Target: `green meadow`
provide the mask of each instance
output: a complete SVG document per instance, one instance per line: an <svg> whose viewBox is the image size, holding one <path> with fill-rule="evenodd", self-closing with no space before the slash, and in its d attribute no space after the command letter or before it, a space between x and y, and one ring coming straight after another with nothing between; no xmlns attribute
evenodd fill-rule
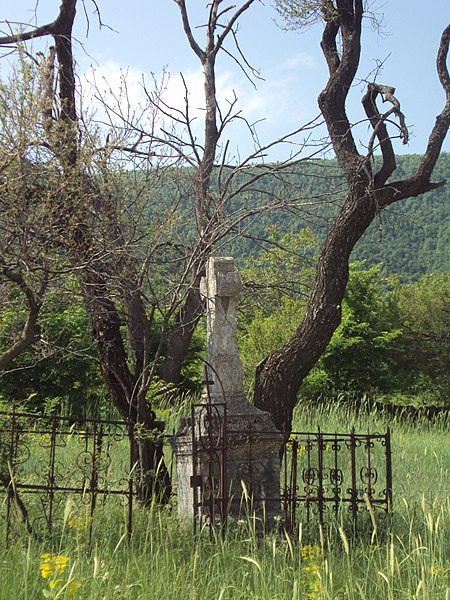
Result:
<svg viewBox="0 0 450 600"><path fill-rule="evenodd" d="M350 537L338 516L322 536L305 535L305 524L299 523L295 531L260 532L251 519L230 524L225 533L207 528L194 535L191 522L178 518L175 503L169 506L135 507L131 541L126 535L126 508L113 501L106 502L95 511L93 524L93 547L89 549L89 509L76 497L67 497L59 531L51 538L34 539L23 533L14 537L2 554L0 585L0 600L26 600L72 597L81 600L139 599L256 600L348 600L352 599L381 600L421 599L444 600L450 599L450 448L446 423L387 421L378 414L354 420L341 406L331 410L297 415L296 428L306 430L319 424L322 430L345 431L354 424L356 430L383 431L389 423L392 432L394 508L389 518L377 517L367 534Z"/></svg>

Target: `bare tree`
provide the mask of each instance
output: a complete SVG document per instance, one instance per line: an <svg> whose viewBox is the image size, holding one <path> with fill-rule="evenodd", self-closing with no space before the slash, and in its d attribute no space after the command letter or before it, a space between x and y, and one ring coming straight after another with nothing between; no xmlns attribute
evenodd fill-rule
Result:
<svg viewBox="0 0 450 600"><path fill-rule="evenodd" d="M140 485L143 498L153 493L160 497L167 497L168 489L167 473L162 458L161 442L149 433L156 428L155 416L145 399L145 389L141 384L144 363L145 341L148 331L148 320L139 290L138 275L129 262L121 267L127 273L122 282L121 299L125 312L129 346L135 360L129 362L121 331L121 318L114 294L108 283L108 273L112 271L103 248L99 245L95 228L90 227L89 216L100 211L105 215L108 198L98 186L96 178L91 176L83 159L76 102L76 89L72 43L72 31L76 10L76 0L62 0L56 21L27 32L6 36L0 39L0 45L10 45L45 36L52 36L54 43L43 66L47 79L44 88L48 95L44 104L43 117L45 137L42 141L52 158L56 175L56 185L46 189L50 199L46 208L47 216L51 222L51 244L61 249L77 274L87 311L91 320L93 336L96 343L101 369L115 405L124 418L130 418L150 432L135 445L135 456L141 472ZM116 223L106 225L119 245L121 241L120 226ZM57 68L57 95L53 96L53 65Z"/></svg>
<svg viewBox="0 0 450 600"><path fill-rule="evenodd" d="M175 316L175 324L172 330L160 375L165 381L178 383L181 367L185 360L193 332L204 309L199 287L208 257L223 239L245 222L264 211L286 208L297 204L298 198L265 197L258 186L267 177L278 177L295 160L292 154L286 162L277 164L264 164L263 160L268 150L275 145L294 140L299 133L306 133L317 126L314 121L269 143L265 148L257 143L252 125L245 121L249 131L255 143L255 152L229 167L228 143L223 140L227 126L238 119L244 120L237 106L239 100L235 97L228 99L225 111L220 105L216 88L216 60L221 52L232 58L249 80L258 75L244 56L237 40L237 23L239 18L250 9L255 0L250 0L234 5L223 5L222 0L214 0L209 3L207 21L201 29L205 32L203 45L196 39L185 0L174 0L179 8L183 29L190 47L200 62L203 74L205 104L203 118L203 135L200 143L194 134L187 87L184 110L171 108L158 96L154 101L158 109L183 128L184 136L175 128L174 132L166 130L163 142L170 148L177 148L180 158L193 168L193 183L194 211L198 236L196 245L190 256L190 266L191 280L187 294ZM253 199L248 207L242 202L238 209L231 209L233 198L242 197L244 192L249 192ZM301 160L306 160L322 149L322 143L307 150ZM231 50L225 44L230 38L234 46ZM305 151L306 143L300 148Z"/></svg>
<svg viewBox="0 0 450 600"><path fill-rule="evenodd" d="M35 139L36 147L45 149L46 160L36 159L36 164L46 175L40 185L49 199L44 210L49 222L44 246L59 251L77 276L86 309L89 315L102 373L115 405L122 415L141 425L146 433L136 446L136 459L141 469L143 495L154 492L161 497L168 491L167 472L162 461L162 448L158 437L151 434L158 426L146 396L162 355L161 375L166 381L178 383L193 332L204 309L199 286L205 263L217 243L231 232L244 220L275 206L285 206L293 200L264 198L256 187L261 178L283 170L287 164L253 169L252 162L264 156L266 149L260 148L238 165L228 166L226 143L219 154L219 141L227 124L238 116L233 99L224 114L220 110L215 87L215 65L217 55L230 35L234 41L237 20L255 0L248 0L237 7L222 8L220 0L214 0L209 6L204 49L194 40L184 0L178 2L184 30L191 48L199 58L204 73L205 91L204 134L201 142L194 136L187 92L184 111L166 105L158 89L147 91L150 128L145 128L132 110L117 115L122 121L121 127L108 136L104 144L86 145L95 135L86 127L77 107L72 34L77 0L62 0L57 20L33 30L0 38L0 45L7 46L50 35L54 44L36 63L41 83L41 139ZM149 159L157 156L168 164L168 175L174 175L174 164L188 166L193 179L192 190L196 228L193 248L182 249L178 267L163 304L158 298L146 305L145 296L153 296L156 276L148 271L160 248L178 250L172 240L155 235L152 247L140 253L144 245L139 221L124 221L120 212L132 202L128 197L121 209L119 184L115 185L108 163L113 155L141 159L150 175L133 180L149 194L148 185L161 185L157 170L149 167ZM252 191L252 202L228 212L226 207L245 189ZM159 133L155 132L155 110L172 124ZM155 311L160 313L159 329L155 331ZM21 149L21 157L26 157L31 147ZM131 197L136 198L140 192L134 188ZM122 174L122 181L135 175ZM124 324L126 339L121 335Z"/></svg>
<svg viewBox="0 0 450 600"><path fill-rule="evenodd" d="M256 372L254 399L257 406L272 413L276 424L280 429L289 430L298 392L302 382L323 352L341 320L341 304L348 279L350 254L357 242L380 211L403 198L415 197L444 185L446 181L432 182L431 178L450 124L450 78L447 64L450 35L450 25L445 28L442 35L437 56L437 73L446 96L445 104L429 136L427 147L417 170L412 176L399 180L394 179L396 165L392 139L387 127L393 127L397 136L406 141L408 134L394 87L370 83L362 100L363 107L372 131L365 156L359 153L346 112L346 101L355 78L361 55L361 29L364 12L364 0L326 0L307 2L292 2L301 10L300 16L314 22L319 16L325 23L321 46L329 71L328 82L318 98L319 106L326 123L334 152L347 181L348 191L340 212L332 224L320 253L315 280L303 319L295 333L285 344L268 355L259 365ZM376 104L380 99L391 105L383 114ZM381 151L381 166L377 167L374 161L375 148ZM394 117L398 119L398 124L391 123Z"/></svg>
<svg viewBox="0 0 450 600"><path fill-rule="evenodd" d="M204 105L201 109L202 132L196 128L198 117L190 102L188 85L182 76L185 93L183 107L171 106L165 101L165 81L149 89L144 81L143 85L148 104L138 113L130 113L128 100L113 93L114 104L102 101L107 120L114 131L114 120L118 118L128 141L126 146L116 143L116 149L138 158L151 156L170 163L168 171L173 181L184 179L185 192L180 187L180 194L188 195L196 231L191 246L183 245L184 256L180 256L176 284L169 285L171 297L164 307L159 307L165 323L173 321L170 327L164 327L162 334L167 337L167 344L159 374L164 381L176 384L180 382L182 367L186 359L193 333L204 310L204 306L199 287L207 259L227 236L234 235L247 222L266 210L285 209L298 203L299 192L278 197L262 192L264 179L270 177L281 177L284 170L291 167L301 148L303 161L319 153L322 144L308 146L307 142L301 142L285 162L264 164L264 159L269 149L277 144L291 143L301 133L305 138L317 124L315 120L261 147L257 142L253 127L243 117L238 107L238 98L234 96L221 103L216 90L216 64L218 55L222 53L230 57L250 81L257 74L245 59L237 40L237 22L251 7L255 0L248 0L237 5L224 5L218 0L208 3L206 23L194 28L188 13L187 3L183 0L176 0L187 42L202 67L204 90ZM244 124L255 145L254 151L248 156L238 161L229 156L228 143L224 138L228 125L237 120ZM247 204L241 200L245 191L252 198ZM126 79L122 84L126 94ZM148 114L155 116L148 121ZM239 204L232 201L239 197ZM175 165L181 166L177 173Z"/></svg>

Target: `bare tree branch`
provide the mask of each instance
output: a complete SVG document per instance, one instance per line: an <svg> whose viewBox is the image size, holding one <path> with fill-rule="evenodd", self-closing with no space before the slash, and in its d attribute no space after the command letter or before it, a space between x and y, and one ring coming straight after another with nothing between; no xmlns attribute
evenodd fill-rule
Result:
<svg viewBox="0 0 450 600"><path fill-rule="evenodd" d="M0 371L6 368L14 359L40 339L38 320L43 300L48 284L48 275L45 273L40 285L39 290L35 293L26 282L21 271L14 271L8 267L3 263L0 267L2 275L7 279L17 285L25 297L28 307L28 313L20 336L15 343L0 355Z"/></svg>

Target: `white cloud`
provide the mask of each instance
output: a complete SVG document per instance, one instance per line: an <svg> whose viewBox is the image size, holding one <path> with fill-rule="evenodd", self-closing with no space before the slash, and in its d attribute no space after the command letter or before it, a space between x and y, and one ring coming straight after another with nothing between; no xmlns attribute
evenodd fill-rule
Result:
<svg viewBox="0 0 450 600"><path fill-rule="evenodd" d="M289 70L300 67L312 68L316 65L316 61L314 60L313 56L305 52L299 52L286 60L280 65L280 69Z"/></svg>
<svg viewBox="0 0 450 600"><path fill-rule="evenodd" d="M119 112L129 120L141 118L144 126L149 123L161 127L169 128L168 117L160 115L157 119L149 108L145 88L150 96L156 90L155 86L161 85L162 92L161 96L167 112L179 117L185 112L187 94L189 113L194 134L201 143L203 130L204 98L203 74L200 68L187 70L183 75L166 75L163 86L151 77L144 77L139 70L132 68L123 68L116 62L110 60L90 69L79 78L83 89L83 106L96 113L95 118L99 121L120 123ZM302 120L308 120L312 116L302 101L298 90L300 77L294 72L302 66L311 67L311 58L305 53L299 53L281 65L278 71L266 81L257 81L257 89L238 72L226 70L218 74L216 82L217 95L222 116L228 112L231 104L238 98L232 111L241 117L229 126L224 134L224 139L231 139L231 154L246 154L252 152L254 144L246 123L253 124L258 122L257 131L263 144L280 137L300 125ZM105 105L113 108L113 112L105 110ZM149 112L143 112L146 107Z"/></svg>

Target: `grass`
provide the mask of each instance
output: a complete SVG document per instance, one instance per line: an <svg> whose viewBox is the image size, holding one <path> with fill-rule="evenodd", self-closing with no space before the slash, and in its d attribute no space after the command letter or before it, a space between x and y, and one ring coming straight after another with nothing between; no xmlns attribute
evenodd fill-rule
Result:
<svg viewBox="0 0 450 600"><path fill-rule="evenodd" d="M251 521L233 524L224 538L217 532L202 531L194 540L191 523L179 519L173 507L138 507L135 512L132 540L127 542L125 508L109 502L95 511L94 544L92 552L88 552L88 522L76 498L67 501L63 526L55 539L39 542L21 534L3 553L0 580L0 600L30 600L48 598L163 600L292 600L348 600L352 599L381 600L450 600L450 448L448 442L448 431L443 423L432 426L423 421L414 424L391 421L393 450L394 513L390 522L367 538L350 539L338 521L324 539L306 540L302 525L290 536L284 532L258 535ZM331 410L297 415L296 430L316 429L346 431L353 425L357 431L384 431L387 424L380 414L354 420L341 406Z"/></svg>

